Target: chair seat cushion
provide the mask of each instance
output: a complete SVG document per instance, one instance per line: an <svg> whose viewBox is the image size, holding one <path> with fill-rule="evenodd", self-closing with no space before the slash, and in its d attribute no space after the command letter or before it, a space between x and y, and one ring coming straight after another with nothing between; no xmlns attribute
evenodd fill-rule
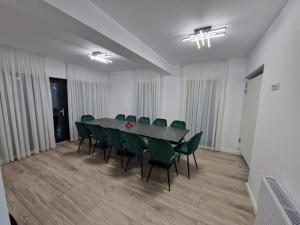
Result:
<svg viewBox="0 0 300 225"><path fill-rule="evenodd" d="M179 153L175 152L174 154L170 159L169 164L171 164L179 157Z"/></svg>
<svg viewBox="0 0 300 225"><path fill-rule="evenodd" d="M188 147L186 143L183 144L174 150L177 152L181 154L188 155L189 154Z"/></svg>
<svg viewBox="0 0 300 225"><path fill-rule="evenodd" d="M143 154L147 154L149 151L149 149L144 149L143 152Z"/></svg>

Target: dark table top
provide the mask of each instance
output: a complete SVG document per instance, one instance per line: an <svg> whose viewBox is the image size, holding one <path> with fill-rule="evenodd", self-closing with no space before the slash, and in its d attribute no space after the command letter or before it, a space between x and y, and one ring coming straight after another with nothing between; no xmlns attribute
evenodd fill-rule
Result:
<svg viewBox="0 0 300 225"><path fill-rule="evenodd" d="M170 127L162 127L154 125L149 125L138 123L133 123L133 127L129 128L126 128L125 125L128 121L122 121L114 119L108 118L104 118L100 119L96 119L85 123L89 124L98 125L99 125L105 128L111 128L118 129L125 132L136 134L148 137L156 138L179 143L185 136L189 131L188 129L178 129Z"/></svg>

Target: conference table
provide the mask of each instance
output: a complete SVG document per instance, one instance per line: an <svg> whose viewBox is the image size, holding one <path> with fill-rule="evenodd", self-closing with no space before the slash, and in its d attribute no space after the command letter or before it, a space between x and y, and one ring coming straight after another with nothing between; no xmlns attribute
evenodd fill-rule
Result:
<svg viewBox="0 0 300 225"><path fill-rule="evenodd" d="M129 128L125 126L127 122L127 121L118 120L109 118L102 118L100 119L96 119L91 121L85 122L86 124L97 125L106 128L118 129L124 132L135 134L147 137L155 138L164 140L169 141L175 143L180 143L189 131L188 129L179 129L166 126L160 126L149 124L136 123L132 122L133 126Z"/></svg>

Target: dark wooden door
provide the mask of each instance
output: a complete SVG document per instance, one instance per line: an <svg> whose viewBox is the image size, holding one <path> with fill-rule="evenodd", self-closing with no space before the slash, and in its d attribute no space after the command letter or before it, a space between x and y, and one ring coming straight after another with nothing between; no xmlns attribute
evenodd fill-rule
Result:
<svg viewBox="0 0 300 225"><path fill-rule="evenodd" d="M50 85L52 98L53 114L55 137L56 143L66 140L70 140L69 123L68 112L68 108L67 83L67 79L50 78Z"/></svg>

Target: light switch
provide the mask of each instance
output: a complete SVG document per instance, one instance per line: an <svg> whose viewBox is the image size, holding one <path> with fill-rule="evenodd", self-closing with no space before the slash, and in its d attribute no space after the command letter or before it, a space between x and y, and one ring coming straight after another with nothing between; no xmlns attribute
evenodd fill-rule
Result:
<svg viewBox="0 0 300 225"><path fill-rule="evenodd" d="M279 90L280 84L281 83L276 83L272 85L271 88L272 91L276 91Z"/></svg>

